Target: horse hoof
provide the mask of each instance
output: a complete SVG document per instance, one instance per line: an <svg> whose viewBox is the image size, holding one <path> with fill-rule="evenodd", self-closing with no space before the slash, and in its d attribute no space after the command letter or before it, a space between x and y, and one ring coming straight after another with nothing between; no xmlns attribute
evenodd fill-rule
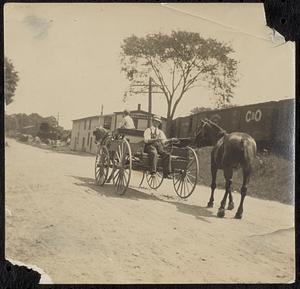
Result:
<svg viewBox="0 0 300 289"><path fill-rule="evenodd" d="M207 208L212 208L213 206L213 202L209 202L208 201Z"/></svg>
<svg viewBox="0 0 300 289"><path fill-rule="evenodd" d="M242 219L242 214L236 213L235 215L235 219Z"/></svg>
<svg viewBox="0 0 300 289"><path fill-rule="evenodd" d="M225 210L223 209L219 209L217 215L219 218L223 218L225 215Z"/></svg>
<svg viewBox="0 0 300 289"><path fill-rule="evenodd" d="M226 209L230 210L234 209L234 202L232 202L228 204L228 208Z"/></svg>

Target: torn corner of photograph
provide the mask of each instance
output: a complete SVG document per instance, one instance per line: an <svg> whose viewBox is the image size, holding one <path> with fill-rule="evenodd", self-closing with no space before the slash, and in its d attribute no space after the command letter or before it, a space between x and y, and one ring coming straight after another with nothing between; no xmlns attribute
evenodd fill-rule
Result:
<svg viewBox="0 0 300 289"><path fill-rule="evenodd" d="M269 28L271 29L270 37L272 42L273 43L277 46L278 45L282 45L286 43L285 37L282 35L277 31L273 28Z"/></svg>

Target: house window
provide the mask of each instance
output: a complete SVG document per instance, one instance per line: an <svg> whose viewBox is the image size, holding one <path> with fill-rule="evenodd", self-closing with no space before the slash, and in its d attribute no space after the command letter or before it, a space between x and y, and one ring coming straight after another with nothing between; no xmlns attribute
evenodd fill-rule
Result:
<svg viewBox="0 0 300 289"><path fill-rule="evenodd" d="M92 148L92 140L93 138L91 136L90 141L90 152Z"/></svg>
<svg viewBox="0 0 300 289"><path fill-rule="evenodd" d="M85 151L85 137L83 137L82 142L82 151Z"/></svg>
<svg viewBox="0 0 300 289"><path fill-rule="evenodd" d="M138 118L133 118L133 120L135 128L138 128Z"/></svg>
<svg viewBox="0 0 300 289"><path fill-rule="evenodd" d="M108 116L104 117L104 123L103 127L106 129L111 129L112 117L111 116Z"/></svg>
<svg viewBox="0 0 300 289"><path fill-rule="evenodd" d="M89 131L91 128L91 118L89 121Z"/></svg>
<svg viewBox="0 0 300 289"><path fill-rule="evenodd" d="M87 120L84 120L84 130L86 130L86 124Z"/></svg>
<svg viewBox="0 0 300 289"><path fill-rule="evenodd" d="M89 146L90 134L90 132L88 132L87 142L87 146Z"/></svg>
<svg viewBox="0 0 300 289"><path fill-rule="evenodd" d="M79 131L77 134L77 145L79 142Z"/></svg>
<svg viewBox="0 0 300 289"><path fill-rule="evenodd" d="M144 130L146 129L148 124L148 120L146 119L139 119L138 121L138 125L136 127L137 129Z"/></svg>

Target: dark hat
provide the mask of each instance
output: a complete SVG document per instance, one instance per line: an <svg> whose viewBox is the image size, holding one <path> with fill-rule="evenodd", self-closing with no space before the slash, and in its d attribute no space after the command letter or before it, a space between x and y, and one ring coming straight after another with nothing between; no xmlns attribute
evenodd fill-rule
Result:
<svg viewBox="0 0 300 289"><path fill-rule="evenodd" d="M126 115L130 115L130 114L129 110L125 109L123 113Z"/></svg>

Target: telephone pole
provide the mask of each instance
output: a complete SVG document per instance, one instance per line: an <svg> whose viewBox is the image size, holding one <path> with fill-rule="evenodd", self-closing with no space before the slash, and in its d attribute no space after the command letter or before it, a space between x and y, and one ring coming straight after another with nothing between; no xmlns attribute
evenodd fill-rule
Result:
<svg viewBox="0 0 300 289"><path fill-rule="evenodd" d="M148 122L147 124L149 128L151 125L152 120L151 122L152 108L152 79L153 78L149 77L149 86L148 90L149 88L148 101Z"/></svg>
<svg viewBox="0 0 300 289"><path fill-rule="evenodd" d="M130 86L133 87L147 87L148 89L148 91L132 91L132 93L140 94L141 93L148 93L148 119L147 124L149 128L151 126L152 112L152 94L155 93L163 93L159 91L153 91L153 87L160 87L159 85L155 84L153 84L153 80L150 76L148 84L134 84Z"/></svg>

